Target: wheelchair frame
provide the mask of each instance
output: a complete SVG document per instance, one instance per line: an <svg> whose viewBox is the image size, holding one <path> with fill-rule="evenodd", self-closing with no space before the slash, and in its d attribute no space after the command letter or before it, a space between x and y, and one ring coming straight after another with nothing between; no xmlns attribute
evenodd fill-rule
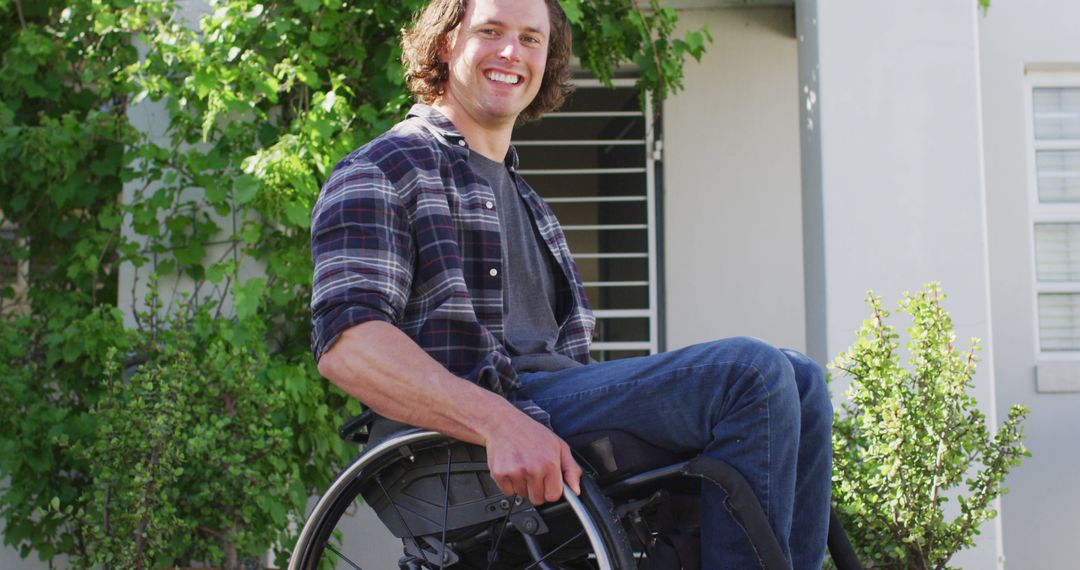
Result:
<svg viewBox="0 0 1080 570"><path fill-rule="evenodd" d="M564 485L563 500L537 509L524 500L502 496L486 472L486 464L477 469L468 449L481 450L434 432L410 427L365 450L337 476L313 508L295 546L289 570L316 570L326 552L331 552L351 568L361 568L329 544L339 519L361 495L378 511L380 519L405 544L404 555L397 564L400 569L441 568L457 564L468 550L457 551L463 544L476 549L486 540L491 544L485 568L491 568L505 530L509 528L517 540L524 542L529 558L519 568L558 570L581 567L620 570L635 569L639 563L625 530L632 529L638 549L652 552L648 527L640 513L656 501L660 491L645 499L632 500L613 509L610 498L616 496L637 496L673 478L685 475L707 479L725 489L765 569L789 567L758 503L745 480L730 466L703 456L635 474L611 482L602 488L586 473L582 479L582 496L576 496ZM829 550L839 570L862 569L834 512L830 520ZM429 484L426 498L411 497L405 488L420 477L402 476L387 488L380 475L395 468L394 477L419 471L435 476L435 488L443 497L435 498ZM371 425L376 416L369 411L344 423L339 434L347 441L366 444L368 435L360 430ZM554 548L540 544L549 526L564 527L568 516L578 523L582 530ZM446 448L445 473L441 473L417 459ZM587 566L571 565L560 557L581 552L583 538L588 543ZM466 497L462 503L451 499L452 493ZM591 464L579 455L579 460L589 472ZM556 525L544 524L547 519L558 521ZM404 472L399 465L408 462Z"/></svg>
<svg viewBox="0 0 1080 570"><path fill-rule="evenodd" d="M300 534L289 565L290 570L311 569L318 568L323 553L318 550L327 547L341 557L328 543L331 533L344 510L360 497L360 488L370 481L364 477L377 476L379 461L403 459L414 462L417 451L454 445L464 445L436 432L412 429L401 433L367 450L351 464L342 471L316 504ZM612 550L629 547L619 543L620 535L603 515L604 510L610 509L610 504L605 502L598 488L590 481L584 481L582 497L575 496L568 488L564 488L564 500L543 512L548 516L569 510L583 527L582 533L594 551L599 569L610 570L628 568L627 553ZM446 532L462 524L446 523L450 502L446 500L441 538L428 540L426 546L433 546L437 548L420 551L414 548L411 557L407 554L399 564L400 568L440 568L439 554L448 566L457 561L457 554L448 555L449 549L440 551L438 547L448 544ZM507 522L517 507L522 506L521 514L536 511L525 501L512 501L500 493L483 499L488 505L503 503ZM408 510L394 506L392 515L403 519ZM559 568L541 562L534 566L548 570ZM535 558L535 540L526 542ZM522 517L521 527L527 529L530 517ZM358 567L346 558L342 558L347 565ZM547 530L541 521L536 530ZM402 537L407 541L418 537ZM377 473L366 473L374 468ZM602 523L607 520L607 529ZM620 540L626 540L623 533Z"/></svg>

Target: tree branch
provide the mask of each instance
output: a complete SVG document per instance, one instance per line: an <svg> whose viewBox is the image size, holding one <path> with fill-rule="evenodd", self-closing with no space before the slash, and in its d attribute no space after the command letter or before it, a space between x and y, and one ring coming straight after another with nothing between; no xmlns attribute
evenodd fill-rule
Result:
<svg viewBox="0 0 1080 570"><path fill-rule="evenodd" d="M20 0L14 0L14 3L19 21L22 29L26 30L27 26L23 13Z"/></svg>

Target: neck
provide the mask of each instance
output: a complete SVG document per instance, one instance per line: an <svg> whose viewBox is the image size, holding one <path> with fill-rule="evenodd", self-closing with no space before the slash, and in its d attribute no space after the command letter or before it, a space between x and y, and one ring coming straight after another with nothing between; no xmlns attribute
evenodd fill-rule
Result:
<svg viewBox="0 0 1080 570"><path fill-rule="evenodd" d="M477 152L486 157L497 162L503 161L509 149L515 119L500 122L496 124L482 124L454 105L448 105L445 101L441 100L435 102L432 106L449 119L464 137L472 152Z"/></svg>

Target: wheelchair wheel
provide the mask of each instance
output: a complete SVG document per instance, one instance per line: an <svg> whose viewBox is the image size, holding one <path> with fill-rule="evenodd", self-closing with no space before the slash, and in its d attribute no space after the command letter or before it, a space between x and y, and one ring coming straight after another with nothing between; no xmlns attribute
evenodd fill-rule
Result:
<svg viewBox="0 0 1080 570"><path fill-rule="evenodd" d="M560 502L535 508L525 499L504 496L487 474L484 450L480 447L461 443L434 432L413 429L397 435L363 453L338 476L316 504L295 545L289 570L314 570L330 568L350 568L368 570L413 569L620 570L635 569L635 559L624 530L609 501L591 478L583 476L580 497L566 489ZM386 531L394 545L365 546L373 534ZM366 524L357 524L357 517L367 519Z"/></svg>

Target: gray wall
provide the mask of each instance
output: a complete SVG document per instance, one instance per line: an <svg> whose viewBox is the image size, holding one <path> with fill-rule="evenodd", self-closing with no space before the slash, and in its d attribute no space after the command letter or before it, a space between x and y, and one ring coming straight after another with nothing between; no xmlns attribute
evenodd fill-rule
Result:
<svg viewBox="0 0 1080 570"><path fill-rule="evenodd" d="M974 394L991 420L995 421L993 351L990 326L979 98L977 15L975 1L916 0L909 2L887 2L799 0L796 4L800 50L803 172L807 269L808 336L815 339L810 356L826 360L850 346L867 310L861 299L871 289L894 307L903 291L914 290L930 280L942 280L959 339L980 337L985 348ZM999 564L1000 525L995 521L984 525L977 548L962 553L954 562L964 568L993 568Z"/></svg>
<svg viewBox="0 0 1080 570"><path fill-rule="evenodd" d="M980 22L982 90L990 260L991 306L994 329L998 411L1002 417L1010 405L1023 402L1032 409L1026 424L1027 444L1033 455L1005 481L1012 492L1003 499L1004 545L1008 568L1052 568L1075 567L1080 556L1080 487L1074 481L1080 466L1080 393L1037 393L1034 371L1038 362L1034 307L1035 301L1029 204L1029 150L1025 123L1029 114L1025 93L1025 71L1071 68L1073 77L1080 77L1080 3L1054 0L1028 0L1024 2L995 2Z"/></svg>
<svg viewBox="0 0 1080 570"><path fill-rule="evenodd" d="M17 549L0 542L0 569L7 570L44 570L50 568L49 562L40 561L37 552L31 552L28 558L24 559L20 557L19 551ZM53 568L62 569L69 567L68 561L66 557L57 557L53 564ZM0 520L0 535L1 537L5 526L3 520ZM4 480L1 484L6 485L8 480Z"/></svg>
<svg viewBox="0 0 1080 570"><path fill-rule="evenodd" d="M210 209L207 213L221 229L221 233L207 244L205 264L234 260L238 269L236 283L241 284L253 277L265 277L264 264L241 255L229 238L239 233L243 222L236 214L222 216ZM147 311L146 296L149 292L149 280L163 256L148 254L150 262L138 268L128 263L121 266L118 277L118 305L124 312L126 326L136 327L135 313ZM225 284L196 283L188 276L174 274L160 278L158 283L161 307L168 315L181 300L181 295L201 300L220 299L223 314L231 314L233 310L231 290L225 295ZM129 108L128 116L133 126L141 131L157 144L168 147L170 137L165 130L168 125L168 112L163 101L156 102L146 99ZM201 17L209 13L209 5L203 0L178 0L178 19L195 29ZM137 189L142 189L143 182L136 180L124 183L123 200L130 203L137 199ZM203 189L189 189L181 196L183 200L202 200ZM144 244L143 239L135 234L129 225L122 228L128 238ZM154 183L144 190L144 196L150 196L160 186Z"/></svg>
<svg viewBox="0 0 1080 570"><path fill-rule="evenodd" d="M664 106L664 141L663 220L667 349L728 336L751 335L794 349L805 349L801 207L799 169L797 55L792 8L680 10L680 27L695 29L707 24L715 40L699 63L686 64L685 91L669 99Z"/></svg>

